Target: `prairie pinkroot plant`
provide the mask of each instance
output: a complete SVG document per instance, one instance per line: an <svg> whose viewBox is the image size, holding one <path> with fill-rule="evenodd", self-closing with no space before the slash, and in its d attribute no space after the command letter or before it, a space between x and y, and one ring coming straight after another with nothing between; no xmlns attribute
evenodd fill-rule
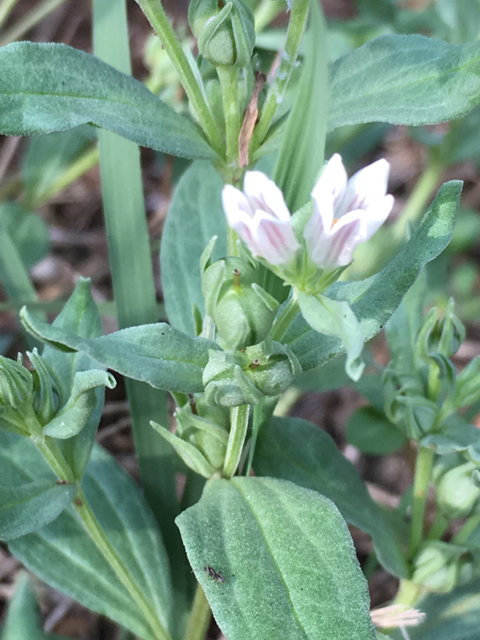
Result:
<svg viewBox="0 0 480 640"><path fill-rule="evenodd" d="M0 134L18 136L53 134L32 141L20 175L0 189L0 216L0 276L5 292L20 319L32 347L16 360L0 355L0 538L27 568L49 584L145 640L204 640L212 614L227 640L352 640L399 639L397 626L417 640L441 638L446 617L451 638L477 639L479 618L480 444L477 428L470 423L479 407L480 364L477 357L461 369L456 355L466 337L461 309L436 292L428 266L451 242L462 186L457 179L442 185L428 206L443 169L477 149L479 85L476 73L480 44L463 40L477 38L476 3L433 3L423 12L410 12L403 3L358 1L359 21L327 24L318 0L191 0L188 15L191 33L183 39L174 31L160 0L136 0L156 33L149 46L147 86L130 76L126 0L93 0L94 55L57 43L16 42L0 48ZM48 230L34 211L99 159L118 330L105 336L89 280L83 277L51 325L30 281L29 267L46 255ZM346 430L350 443L371 456L405 449L412 468L411 486L393 507L379 507L355 468L318 425L287 415L299 389L329 389L349 384L371 403L355 411ZM137 144L171 157L176 184L163 231L160 261L166 316L159 320ZM117 376L125 376L142 489L95 440L106 389L113 389ZM389 165L381 144L386 127L401 124L427 147L428 165L402 211L405 189L394 179L398 217L390 216L395 199L388 193ZM373 615L385 634L374 630L367 581L380 567L401 583L387 616ZM44 638L26 578L21 578L3 629L3 640L13 640L18 607ZM371 536L367 562L360 568L348 524ZM377 363L367 342L385 327L388 350ZM371 253L370 276L356 249L367 241ZM288 31L269 30L272 19L283 10ZM461 4L476 14L471 33L462 13ZM340 58L329 29L342 30ZM13 3L0 4L0 26ZM363 167L348 179L340 152L348 167ZM473 632L458 613L469 609ZM432 31L417 20L434 15ZM418 128L443 122L441 132ZM166 394L175 404L171 426ZM401 34L402 28L430 35Z"/></svg>

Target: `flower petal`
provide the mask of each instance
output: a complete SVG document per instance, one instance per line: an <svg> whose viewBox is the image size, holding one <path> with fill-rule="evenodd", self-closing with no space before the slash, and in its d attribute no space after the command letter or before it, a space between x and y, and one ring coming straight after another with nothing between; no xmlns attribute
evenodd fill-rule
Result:
<svg viewBox="0 0 480 640"><path fill-rule="evenodd" d="M333 223L334 214L334 210L343 199L347 184L347 174L340 155L335 153L330 159L324 169L320 178L312 191L313 204L317 206L318 212L322 219L324 228L329 230Z"/></svg>
<svg viewBox="0 0 480 640"><path fill-rule="evenodd" d="M263 215L257 211L255 221L255 227L253 231L255 242L259 255L272 265L286 264L292 260L297 250L300 246L294 234L290 220L288 223L273 219L269 216Z"/></svg>
<svg viewBox="0 0 480 640"><path fill-rule="evenodd" d="M390 166L385 158L373 163L362 169L353 175L348 182L345 194L338 206L335 212L336 217L339 218L349 211L360 209L366 209L377 200L385 196L387 189Z"/></svg>
<svg viewBox="0 0 480 640"><path fill-rule="evenodd" d="M228 224L233 227L238 217L242 213L246 214L252 219L254 215L254 210L243 192L229 184L228 184L223 187L222 194L222 201L224 212L227 218Z"/></svg>
<svg viewBox="0 0 480 640"><path fill-rule="evenodd" d="M352 261L355 248L361 243L365 241L366 227L362 218L364 213L359 210L350 212L344 216L337 222L333 226L328 238L328 243L323 243L327 246L323 249L323 259L321 263L314 259L319 266L338 267L347 265Z"/></svg>
<svg viewBox="0 0 480 640"><path fill-rule="evenodd" d="M366 227L366 234L365 241L371 238L385 221L389 215L393 207L394 201L394 197L391 195L386 195L367 208L363 215L363 221Z"/></svg>
<svg viewBox="0 0 480 640"><path fill-rule="evenodd" d="M284 222L290 221L290 213L284 199L282 192L273 181L268 178L265 174L259 171L249 171L245 174L244 185L244 192L254 210L260 209Z"/></svg>

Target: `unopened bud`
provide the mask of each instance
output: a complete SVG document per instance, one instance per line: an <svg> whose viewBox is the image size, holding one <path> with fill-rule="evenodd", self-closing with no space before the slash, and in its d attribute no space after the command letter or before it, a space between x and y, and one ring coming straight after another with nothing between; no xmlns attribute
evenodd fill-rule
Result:
<svg viewBox="0 0 480 640"><path fill-rule="evenodd" d="M436 499L438 507L448 518L464 518L470 515L477 504L480 496L480 489L475 481L474 474L477 468L475 464L471 462L464 462L464 459L457 455L451 458L452 462L456 461L457 464L448 469L436 473L437 478L436 483Z"/></svg>
<svg viewBox="0 0 480 640"><path fill-rule="evenodd" d="M198 39L198 50L213 66L232 66L247 67L250 63L255 42L254 21L252 11L243 0L230 0L220 9L218 3L211 0L200 0L191 3L189 11L189 20L192 30Z"/></svg>
<svg viewBox="0 0 480 640"><path fill-rule="evenodd" d="M438 593L448 593L458 584L471 574L471 555L467 549L453 544L440 541L431 541L424 544L414 561L414 570L412 582Z"/></svg>
<svg viewBox="0 0 480 640"><path fill-rule="evenodd" d="M261 342L266 338L271 328L279 303L255 282L256 272L247 262L238 258L226 258L210 265L205 271L202 278L202 291L204 295L206 307L206 312L214 321L216 326L218 343L225 349L231 351L239 350Z"/></svg>

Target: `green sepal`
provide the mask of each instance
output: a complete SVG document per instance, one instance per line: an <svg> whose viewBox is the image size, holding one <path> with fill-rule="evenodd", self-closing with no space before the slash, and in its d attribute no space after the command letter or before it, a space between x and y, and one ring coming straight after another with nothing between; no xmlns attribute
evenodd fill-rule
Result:
<svg viewBox="0 0 480 640"><path fill-rule="evenodd" d="M451 454L440 457L439 463L434 470L434 478L436 489L436 504L438 509L450 519L468 517L477 505L480 494L480 489L477 482L478 465L470 461L465 462L464 458L459 454ZM450 462L450 467L445 465Z"/></svg>
<svg viewBox="0 0 480 640"><path fill-rule="evenodd" d="M116 384L116 380L111 374L101 370L90 370L75 373L72 390L70 397L65 405L57 415L45 426L43 433L54 438L65 439L71 438L81 432L83 428L87 425L88 421L98 402L98 398L95 390L99 387L107 387L111 389L115 388Z"/></svg>
<svg viewBox="0 0 480 640"><path fill-rule="evenodd" d="M181 439L164 427L151 420L150 425L166 440L170 443L187 466L199 474L206 478L212 477L216 471L213 466L209 463L200 451L193 445Z"/></svg>
<svg viewBox="0 0 480 640"><path fill-rule="evenodd" d="M422 546L414 561L414 570L412 582L427 588L433 592L442 593L448 593L456 586L471 579L473 570L471 554L467 548L440 541L427 541Z"/></svg>
<svg viewBox="0 0 480 640"><path fill-rule="evenodd" d="M198 50L213 66L230 66L247 67L250 63L255 43L255 32L253 15L250 8L241 0L231 0L214 16L210 17L204 25L198 37Z"/></svg>
<svg viewBox="0 0 480 640"><path fill-rule="evenodd" d="M34 390L33 399L33 407L39 421L43 425L47 424L59 410L63 403L62 385L54 371L47 361L38 354L36 347L32 352L26 352L34 368L32 373L33 377Z"/></svg>
<svg viewBox="0 0 480 640"><path fill-rule="evenodd" d="M321 334L337 337L341 339L345 348L347 356L345 369L350 378L355 381L359 379L365 367L361 357L364 344L364 335L360 323L347 302L335 300L320 294L313 295L300 291L298 295L298 301L301 312L306 322L316 331Z"/></svg>

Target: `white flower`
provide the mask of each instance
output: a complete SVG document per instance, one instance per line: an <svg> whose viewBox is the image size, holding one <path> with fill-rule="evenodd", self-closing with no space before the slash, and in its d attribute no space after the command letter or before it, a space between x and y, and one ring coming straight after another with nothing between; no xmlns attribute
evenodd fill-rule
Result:
<svg viewBox="0 0 480 640"><path fill-rule="evenodd" d="M245 175L243 192L229 184L223 188L222 197L223 207L229 226L235 230L248 247L254 256L263 258L272 265L280 265L290 263L300 246L293 232L290 214L281 191L266 175L258 171L250 171Z"/></svg>
<svg viewBox="0 0 480 640"><path fill-rule="evenodd" d="M347 181L347 175L340 154L333 154L312 192L313 204L313 213L304 230L304 235L309 256L314 263L323 268L334 268L348 265L353 260L353 252L358 245L370 239L384 222L392 210L394 199L392 195L386 195L389 170L389 163L385 160L380 160L357 172Z"/></svg>

